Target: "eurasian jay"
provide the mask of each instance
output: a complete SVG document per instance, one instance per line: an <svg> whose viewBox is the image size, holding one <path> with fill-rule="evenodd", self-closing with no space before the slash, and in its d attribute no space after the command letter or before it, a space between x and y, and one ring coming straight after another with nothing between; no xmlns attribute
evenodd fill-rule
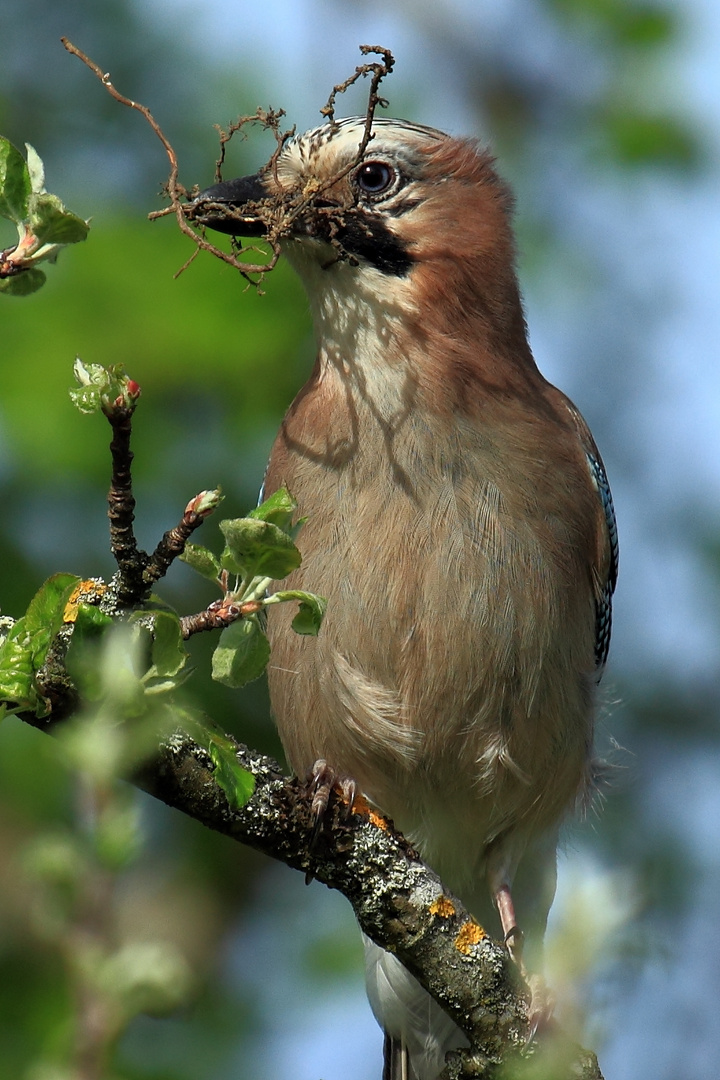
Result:
<svg viewBox="0 0 720 1080"><path fill-rule="evenodd" d="M200 195L200 222L241 236L266 234L269 217L258 208L272 206L287 210L281 248L306 285L319 349L313 373L290 407L272 449L264 491L288 487L307 521L299 538L303 564L282 587L308 589L327 597L327 614L318 638L292 634L283 604L268 612L272 654L268 671L272 706L289 762L302 776L321 758L340 776L352 777L373 804L390 817L483 925L497 928L518 955L522 928L527 967L535 967L555 886L558 831L564 816L586 798L593 785L593 719L597 684L607 655L617 562L617 532L605 469L589 429L575 406L539 373L530 350L515 270L510 195L487 152L473 142L402 120L374 119L370 141L364 140L365 118L336 121L296 137L256 176L216 184ZM394 1080L436 1080L448 1049L463 1044L463 1035L393 956L367 941L367 977L371 1004L386 1034L385 1077Z"/></svg>

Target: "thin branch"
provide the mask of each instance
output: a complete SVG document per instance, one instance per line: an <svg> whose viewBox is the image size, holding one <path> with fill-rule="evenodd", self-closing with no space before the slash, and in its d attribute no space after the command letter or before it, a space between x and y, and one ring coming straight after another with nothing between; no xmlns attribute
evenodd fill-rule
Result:
<svg viewBox="0 0 720 1080"><path fill-rule="evenodd" d="M131 466L134 456L131 447L133 405L124 405L121 397L102 409L112 428L113 436L110 446L112 461L111 485L108 494L108 510L111 550L118 567L109 595L104 602L111 609L132 607L146 600L153 585L166 574L173 561L182 554L191 535L216 508L222 497L219 489L202 491L189 501L178 524L164 534L151 556L139 548L134 532L135 502L133 491Z"/></svg>
<svg viewBox="0 0 720 1080"><path fill-rule="evenodd" d="M286 115L285 110L264 109L258 106L255 114L240 117L226 130L215 124L220 140L220 156L216 162L215 178L218 183L222 181L222 167L224 163L227 146L234 135L241 131L247 124L260 123L264 129L272 131L276 141L276 148L267 166L276 177L275 168L278 158L287 142L295 133L295 125L282 133L280 129L280 121Z"/></svg>
<svg viewBox="0 0 720 1080"><path fill-rule="evenodd" d="M145 118L162 143L171 164L171 171L168 183L174 192L178 187L178 164L175 151L164 134L147 107L121 94L113 85L108 72L103 72L101 68L84 53L65 37L61 37L61 41L66 50L80 59L97 77L101 81L113 98L122 104L141 113Z"/></svg>
<svg viewBox="0 0 720 1080"><path fill-rule="evenodd" d="M131 464L134 456L130 446L132 430L132 409L114 408L107 416L113 431L113 438L110 445L112 460L112 472L110 489L108 493L108 510L111 550L118 567L115 589L119 606L130 606L145 597L149 591L149 586L144 583L143 576L149 561L149 555L138 547L133 528L135 503L132 487Z"/></svg>
<svg viewBox="0 0 720 1080"><path fill-rule="evenodd" d="M201 492L188 503L179 524L164 534L149 559L143 574L143 580L148 588L165 575L172 564L184 551L188 540L193 533L216 508L221 498L219 490Z"/></svg>
<svg viewBox="0 0 720 1080"><path fill-rule="evenodd" d="M391 73L394 66L394 57L390 51L381 46L360 45L360 50L363 55L378 53L384 60L358 66L352 76L334 87L325 106L320 110L321 114L327 117L331 126L335 126L334 109L336 95L344 92L360 78L372 74L363 132L358 148L350 163L335 172L323 182L313 189L309 195L301 197L297 204L287 209L282 222L283 234L290 231L290 226L303 212L316 203L331 188L352 171L360 164L366 149L372 137L372 125L377 105L387 107L388 103L386 99L379 97L377 91L382 80ZM334 244L341 252L341 246L336 240Z"/></svg>
<svg viewBox="0 0 720 1080"><path fill-rule="evenodd" d="M279 256L279 250L273 250L273 255L267 263L261 264L242 263L234 254L228 254L207 241L187 224L186 204L181 200L188 197L187 189L178 181L179 169L177 156L172 146L147 106L143 105L120 93L113 84L108 72L103 72L99 66L66 37L62 37L61 42L67 51L81 60L96 76L114 99L124 105L141 113L163 145L170 164L170 173L165 187L171 202L171 207L148 215L150 220L174 213L180 230L194 242L199 249L207 251L237 269L250 283L255 284L249 276L251 274L263 274L274 268Z"/></svg>
<svg viewBox="0 0 720 1080"><path fill-rule="evenodd" d="M363 138L359 150L359 157L363 154L371 137L371 129L376 106L387 107L389 101L380 97L377 92L382 80L392 72L395 61L391 51L381 46L360 45L360 52L365 56L375 53L381 56L383 60L357 66L354 73L342 83L334 86L326 104L319 112L326 117L331 126L335 126L335 100L338 94L343 93L361 77L372 75L366 112L366 122Z"/></svg>
<svg viewBox="0 0 720 1080"><path fill-rule="evenodd" d="M182 637L186 640L198 633L225 628L243 617L256 614L263 609L263 604L258 601L247 601L240 604L233 602L228 596L211 603L205 610L195 614L181 617L180 621Z"/></svg>

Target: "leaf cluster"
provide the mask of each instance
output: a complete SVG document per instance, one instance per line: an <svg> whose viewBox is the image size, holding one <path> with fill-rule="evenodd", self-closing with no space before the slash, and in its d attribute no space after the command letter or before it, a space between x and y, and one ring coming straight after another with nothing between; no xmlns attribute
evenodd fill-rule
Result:
<svg viewBox="0 0 720 1080"><path fill-rule="evenodd" d="M225 628L213 656L212 670L213 678L230 687L240 687L262 675L270 656L270 645L264 630L264 610L271 605L291 601L299 602L299 610L292 622L293 631L302 635L317 635L327 606L324 598L302 590L281 590L270 592L273 581L281 580L301 565L301 554L294 542L305 520L293 522L297 504L287 490L279 489L244 518L223 520L219 525L227 543L219 557L203 546L188 544L180 558L203 576L217 583L224 592L223 604L234 606L245 615Z"/></svg>
<svg viewBox="0 0 720 1080"><path fill-rule="evenodd" d="M45 178L43 162L32 146L26 143L27 161L16 147L5 138L0 136L0 216L15 223L18 234L18 243L0 253L0 292L16 295L27 295L39 289L45 282L47 275L36 265L42 261L54 261L62 247L86 239L90 224L66 209L59 198L45 190Z"/></svg>

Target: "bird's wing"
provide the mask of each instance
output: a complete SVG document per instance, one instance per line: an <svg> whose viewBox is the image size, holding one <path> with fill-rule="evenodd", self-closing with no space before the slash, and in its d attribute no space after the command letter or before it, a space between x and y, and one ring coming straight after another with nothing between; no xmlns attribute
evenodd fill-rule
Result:
<svg viewBox="0 0 720 1080"><path fill-rule="evenodd" d="M612 496L603 460L586 422L576 407L562 394L565 404L570 414L585 457L592 484L597 494L599 504L597 550L592 569L596 611L595 656L599 680L602 674L607 659L611 635L612 615L612 599L617 580L619 548L617 525Z"/></svg>

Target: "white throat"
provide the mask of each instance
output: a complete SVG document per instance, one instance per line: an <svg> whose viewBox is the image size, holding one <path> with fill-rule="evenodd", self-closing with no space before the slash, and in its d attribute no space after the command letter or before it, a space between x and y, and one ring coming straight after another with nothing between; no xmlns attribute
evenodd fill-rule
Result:
<svg viewBox="0 0 720 1080"><path fill-rule="evenodd" d="M411 327L418 312L412 300L411 275L399 277L384 273L369 265L354 266L344 260L337 260L335 250L325 242L303 239L284 243L284 252L303 282L309 299L318 346L322 378L339 379L358 401L367 403L377 416L389 421L407 408L408 387L413 381L413 365Z"/></svg>

